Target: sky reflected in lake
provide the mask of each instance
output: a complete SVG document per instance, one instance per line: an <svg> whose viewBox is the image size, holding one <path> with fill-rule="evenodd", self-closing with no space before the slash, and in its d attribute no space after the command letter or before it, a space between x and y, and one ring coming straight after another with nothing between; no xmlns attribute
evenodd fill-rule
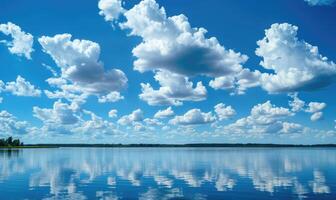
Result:
<svg viewBox="0 0 336 200"><path fill-rule="evenodd" d="M60 148L58 149L38 149L0 150L0 194L7 199L102 199L108 200L117 199L240 199L336 199L336 149L329 148L188 148Z"/></svg>

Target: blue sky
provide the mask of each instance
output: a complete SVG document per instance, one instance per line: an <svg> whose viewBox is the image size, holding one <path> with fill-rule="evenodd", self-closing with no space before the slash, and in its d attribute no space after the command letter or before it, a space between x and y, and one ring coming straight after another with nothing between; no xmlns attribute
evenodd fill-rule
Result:
<svg viewBox="0 0 336 200"><path fill-rule="evenodd" d="M140 143L245 142L296 143L328 143L336 141L334 92L336 88L335 22L336 14L333 1L304 0L248 1L239 0L185 1L176 0L164 1L155 0L131 1L109 0L76 2L72 1L29 1L3 0L0 7L0 55L1 59L0 76L0 136L14 135L27 143L41 142Z"/></svg>

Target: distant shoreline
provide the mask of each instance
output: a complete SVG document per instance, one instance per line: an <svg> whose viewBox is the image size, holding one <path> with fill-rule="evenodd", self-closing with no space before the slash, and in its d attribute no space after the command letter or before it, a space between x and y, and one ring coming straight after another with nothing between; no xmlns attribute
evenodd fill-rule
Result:
<svg viewBox="0 0 336 200"><path fill-rule="evenodd" d="M90 148L91 147L114 148L123 148L146 147L160 147L164 148L173 147L179 148L184 147L201 147L199 148L206 147L208 148L213 147L267 147L275 147L273 148L280 147L308 147L312 148L321 147L336 147L336 144L313 144L309 145L303 144L264 144L252 143L242 144L236 143L238 144L222 143L195 143L191 144L27 144L23 146L12 146L10 147L6 146L2 147L0 146L1 149L16 148L48 148L71 147L86 147Z"/></svg>

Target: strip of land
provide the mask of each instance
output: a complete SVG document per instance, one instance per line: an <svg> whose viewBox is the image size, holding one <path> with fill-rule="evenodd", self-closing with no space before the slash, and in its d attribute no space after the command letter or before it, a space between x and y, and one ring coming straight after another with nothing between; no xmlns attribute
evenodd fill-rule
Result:
<svg viewBox="0 0 336 200"><path fill-rule="evenodd" d="M191 144L25 144L24 146L12 147L13 148L47 148L70 147L93 147L120 148L127 147L125 148L136 147L177 147L175 148L184 147L336 147L336 144L281 144L265 144L251 143L247 143L243 144L239 143L231 144L233 143L193 143ZM3 148L7 148L9 147L5 147Z"/></svg>

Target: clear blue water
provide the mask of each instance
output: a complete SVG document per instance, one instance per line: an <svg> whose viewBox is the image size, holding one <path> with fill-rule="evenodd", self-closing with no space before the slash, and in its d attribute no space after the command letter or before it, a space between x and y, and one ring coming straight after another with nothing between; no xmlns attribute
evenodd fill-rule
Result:
<svg viewBox="0 0 336 200"><path fill-rule="evenodd" d="M155 199L228 199L240 200L249 199L336 199L336 148L317 148L313 149L305 148L118 148L60 148L58 149L42 149L0 150L0 199L102 199L142 199L146 200Z"/></svg>

